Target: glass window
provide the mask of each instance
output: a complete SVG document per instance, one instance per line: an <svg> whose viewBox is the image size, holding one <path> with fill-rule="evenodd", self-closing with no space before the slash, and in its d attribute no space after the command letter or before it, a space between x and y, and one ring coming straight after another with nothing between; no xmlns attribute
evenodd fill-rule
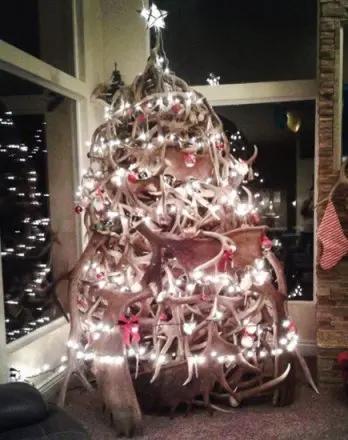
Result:
<svg viewBox="0 0 348 440"><path fill-rule="evenodd" d="M293 0L289 1L269 0L248 1L242 0L220 0L214 3L209 0L188 0L181 2L174 0L156 0L157 7L168 11L167 24L164 34L164 42L171 69L178 75L193 85L205 84L210 72L220 77L220 83L235 83L303 79L316 78L317 14L317 0Z"/></svg>
<svg viewBox="0 0 348 440"><path fill-rule="evenodd" d="M302 300L313 300L313 196L315 101L300 101L302 102L274 103L215 107L231 140L231 153L245 159L251 156L255 144L258 148L258 155L254 166L255 176L250 185L254 194L260 217L260 224L268 225L270 237L274 240L274 249L283 262L288 285L289 299Z"/></svg>
<svg viewBox="0 0 348 440"><path fill-rule="evenodd" d="M73 216L73 172L72 168L74 141L73 132L75 103L69 99L4 72L0 72L1 84L1 92L8 91L0 96L0 232L7 343L17 339L48 323L62 314L66 301L64 288L52 289L52 281L69 269L76 257L76 241L75 220Z"/></svg>
<svg viewBox="0 0 348 440"><path fill-rule="evenodd" d="M0 17L0 39L1 39L34 56L74 76L73 20L73 2L69 0L12 0L2 5Z"/></svg>

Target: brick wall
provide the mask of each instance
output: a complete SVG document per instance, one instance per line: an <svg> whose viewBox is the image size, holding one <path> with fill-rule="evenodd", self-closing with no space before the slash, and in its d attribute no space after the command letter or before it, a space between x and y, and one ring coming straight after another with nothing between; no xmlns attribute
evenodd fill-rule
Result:
<svg viewBox="0 0 348 440"><path fill-rule="evenodd" d="M318 200L326 197L337 177L337 168L335 159L339 140L335 135L335 128L339 122L337 111L339 100L340 62L339 58L340 32L342 20L348 20L348 0L320 0L319 45L319 101L318 105L319 121L318 179ZM335 382L341 380L335 360L338 352L342 350L348 350L348 259L346 258L330 271L324 271L317 267L317 324L318 364L319 378L321 382ZM346 200L348 196L348 188L342 186L335 192L334 203L338 210L341 222L348 238L348 208ZM317 209L318 225L321 220L326 203Z"/></svg>

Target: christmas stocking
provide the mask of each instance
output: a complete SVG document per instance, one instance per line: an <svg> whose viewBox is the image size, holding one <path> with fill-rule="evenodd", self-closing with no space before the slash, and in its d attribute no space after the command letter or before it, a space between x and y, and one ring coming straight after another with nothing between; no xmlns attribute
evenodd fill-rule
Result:
<svg viewBox="0 0 348 440"><path fill-rule="evenodd" d="M323 270L328 270L335 266L339 262L342 257L348 253L348 240L345 236L343 231L337 214L335 208L331 199L330 199L325 210L325 212L318 230L318 238L321 242L323 247L322 254L320 258L320 265Z"/></svg>

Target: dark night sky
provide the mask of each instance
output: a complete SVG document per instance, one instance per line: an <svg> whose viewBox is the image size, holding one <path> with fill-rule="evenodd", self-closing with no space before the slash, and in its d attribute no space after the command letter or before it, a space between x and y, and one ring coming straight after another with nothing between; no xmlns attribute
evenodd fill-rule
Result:
<svg viewBox="0 0 348 440"><path fill-rule="evenodd" d="M316 69L316 57L317 23L316 0L293 0L289 1L269 0L189 0L182 1L173 0L155 0L158 7L168 11L164 41L171 68L192 85L206 83L207 76L211 72L221 76L221 83L232 83L315 78ZM12 0L4 3L0 17L0 38L35 56L40 57L40 46L38 0Z"/></svg>
<svg viewBox="0 0 348 440"><path fill-rule="evenodd" d="M39 28L38 5L38 0L12 0L4 2L0 16L0 38L29 53L35 56L39 56Z"/></svg>
<svg viewBox="0 0 348 440"><path fill-rule="evenodd" d="M191 84L204 84L208 75L212 71L221 76L221 83L232 83L315 78L316 72L316 59L317 23L316 0L293 0L289 1L269 0L220 0L213 2L209 0L155 0L158 7L168 11L167 26L164 35L164 40L171 67L176 73Z"/></svg>

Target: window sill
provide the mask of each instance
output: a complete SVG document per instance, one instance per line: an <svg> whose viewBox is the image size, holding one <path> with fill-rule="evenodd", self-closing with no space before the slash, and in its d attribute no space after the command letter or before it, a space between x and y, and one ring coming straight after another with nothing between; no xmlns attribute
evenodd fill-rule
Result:
<svg viewBox="0 0 348 440"><path fill-rule="evenodd" d="M63 316L62 316L44 326L39 328L35 330L29 334L22 337L15 341L11 342L6 346L8 354L13 353L51 332L62 326L67 322Z"/></svg>

